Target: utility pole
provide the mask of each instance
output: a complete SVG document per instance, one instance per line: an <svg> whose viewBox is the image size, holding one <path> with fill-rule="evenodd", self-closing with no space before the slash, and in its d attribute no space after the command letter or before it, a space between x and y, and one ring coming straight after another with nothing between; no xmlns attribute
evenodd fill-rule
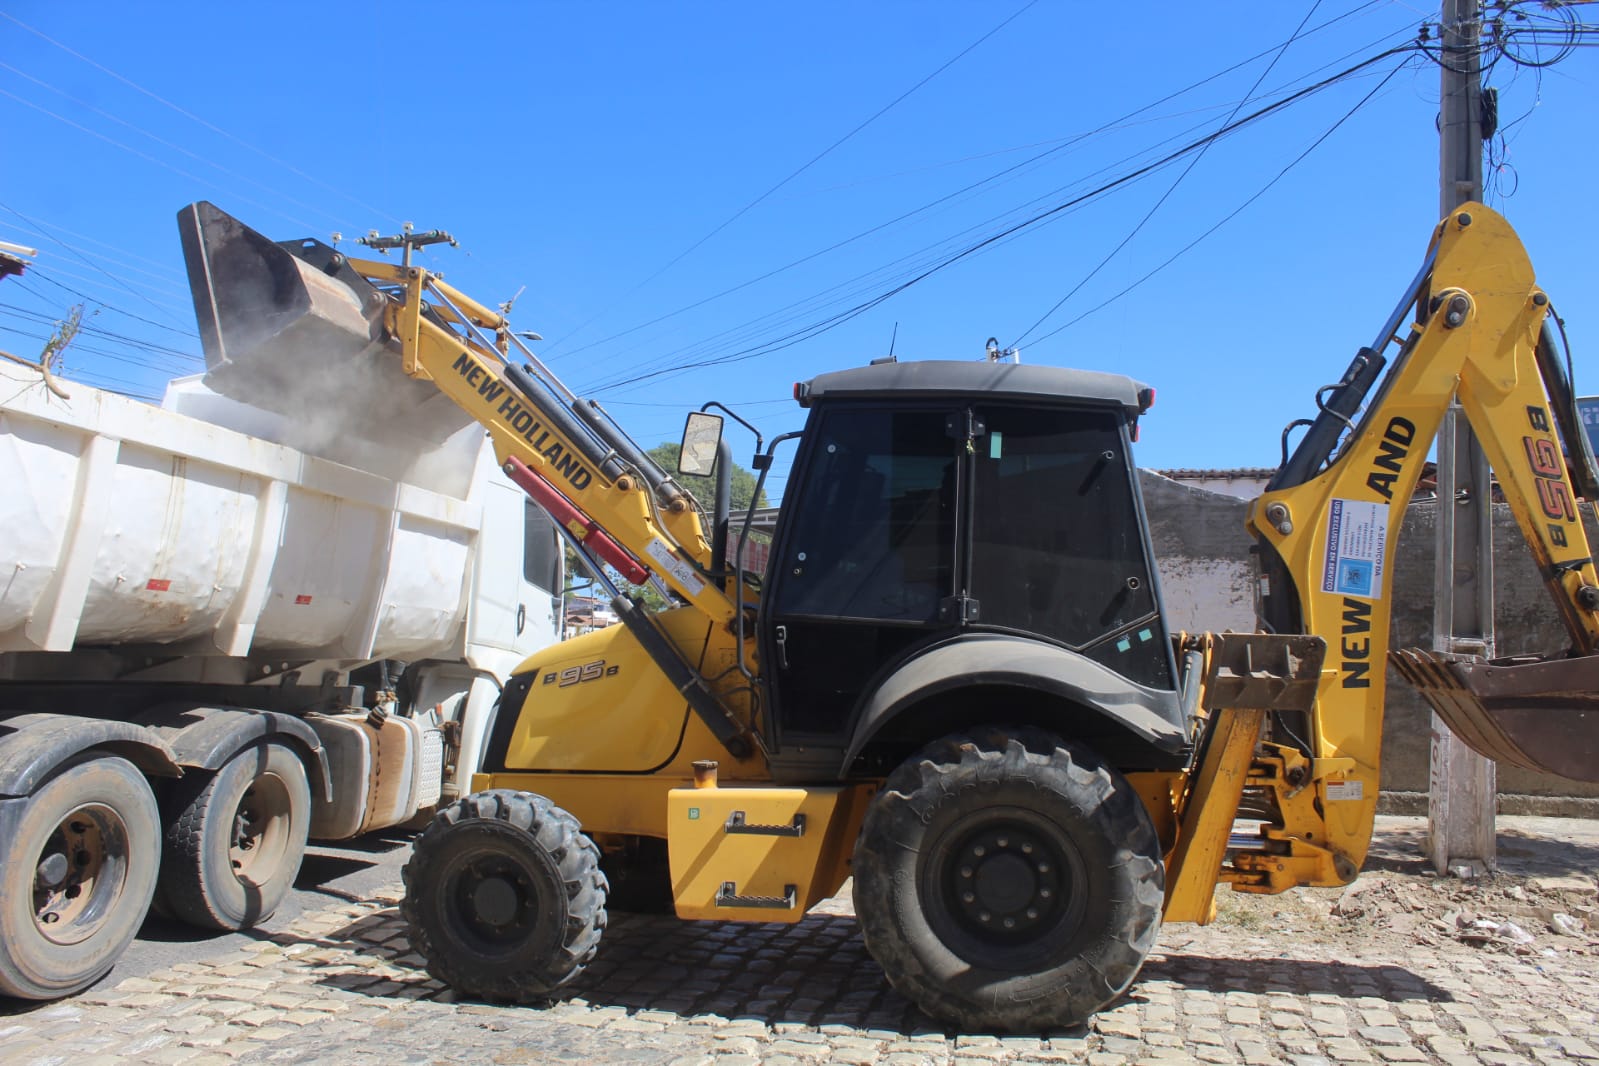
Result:
<svg viewBox="0 0 1599 1066"><path fill-rule="evenodd" d="M1436 598L1433 617L1434 651L1494 656L1495 641L1493 607L1492 501L1488 463L1457 401L1445 417L1437 442ZM1465 866L1474 873L1493 868L1495 860L1496 771L1494 762L1468 749L1433 712L1431 732L1428 843L1429 860L1439 874ZM1441 18L1440 215L1445 218L1462 204L1482 198L1481 32L1477 0L1443 0Z"/></svg>

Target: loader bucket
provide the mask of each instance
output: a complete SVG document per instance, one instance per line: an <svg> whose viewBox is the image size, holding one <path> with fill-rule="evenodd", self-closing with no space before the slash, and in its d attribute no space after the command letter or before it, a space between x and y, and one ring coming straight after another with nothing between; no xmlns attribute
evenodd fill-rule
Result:
<svg viewBox="0 0 1599 1066"><path fill-rule="evenodd" d="M1491 660L1413 649L1392 652L1391 661L1465 744L1483 756L1534 771L1551 773L1577 781L1599 782L1599 656L1560 658L1521 657Z"/></svg>
<svg viewBox="0 0 1599 1066"><path fill-rule="evenodd" d="M361 277L334 248L314 240L275 243L203 200L179 211L178 222L206 363L205 385L228 398L273 412L313 431L310 436L351 435L420 452L438 444L467 425L471 419L430 383L406 377L398 346L389 343L383 320L390 298Z"/></svg>

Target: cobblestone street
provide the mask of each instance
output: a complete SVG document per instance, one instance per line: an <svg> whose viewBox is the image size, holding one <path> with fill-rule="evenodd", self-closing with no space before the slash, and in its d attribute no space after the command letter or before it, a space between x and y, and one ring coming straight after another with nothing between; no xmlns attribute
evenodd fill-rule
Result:
<svg viewBox="0 0 1599 1066"><path fill-rule="evenodd" d="M737 1066L745 1064L1086 1063L1186 1062L1231 1063L1599 1063L1599 957L1573 950L1552 954L1491 952L1455 941L1436 944L1379 942L1368 953L1302 940L1257 918L1205 927L1170 926L1128 997L1083 1028L1022 1037L948 1033L888 989L877 966L864 951L845 894L793 926L682 923L670 918L614 917L599 956L567 998L542 1009L463 1003L427 976L409 949L391 890L374 898L313 913L243 949L196 959L148 977L108 980L84 995L57 1004L9 1004L0 1021L0 1059L9 1064L334 1062L339 1063L624 1062ZM1414 827L1392 839L1413 846ZM1578 849L1585 863L1595 854L1591 842Z"/></svg>

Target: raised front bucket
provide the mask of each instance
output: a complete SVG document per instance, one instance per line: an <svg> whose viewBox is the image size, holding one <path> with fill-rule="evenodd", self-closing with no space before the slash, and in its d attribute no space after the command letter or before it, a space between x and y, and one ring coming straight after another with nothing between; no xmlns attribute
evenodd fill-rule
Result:
<svg viewBox="0 0 1599 1066"><path fill-rule="evenodd" d="M206 386L228 398L276 413L304 426L310 438L350 434L419 452L438 444L468 424L470 418L429 383L406 377L398 347L388 342L383 317L391 299L360 276L334 248L314 240L275 243L203 200L179 211L178 222L207 367Z"/></svg>
<svg viewBox="0 0 1599 1066"><path fill-rule="evenodd" d="M1483 756L1534 771L1551 773L1578 781L1599 782L1599 656L1548 659L1529 657L1489 660L1409 648L1391 653L1390 660L1464 743Z"/></svg>

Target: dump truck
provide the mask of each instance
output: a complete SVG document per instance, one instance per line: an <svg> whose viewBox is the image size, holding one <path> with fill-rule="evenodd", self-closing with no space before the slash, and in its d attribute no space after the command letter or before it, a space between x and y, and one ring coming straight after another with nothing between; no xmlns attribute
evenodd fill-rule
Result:
<svg viewBox="0 0 1599 1066"><path fill-rule="evenodd" d="M415 821L462 796L480 757L502 676L558 636L562 556L548 517L503 475L480 430L461 414L434 427L447 438L422 450L391 439L379 447L350 433L347 420L316 424L236 403L192 378L171 382L159 407L6 362L0 362L0 530L0 993L42 1000L72 993L102 977L130 943L152 904L173 918L210 929L245 929L269 917L295 881L307 840L337 841Z"/></svg>
<svg viewBox="0 0 1599 1066"><path fill-rule="evenodd" d="M805 428L756 442L753 466L763 479L780 447L795 449L766 567L746 566L749 519L730 515L724 492L706 511L676 477L731 469L724 407L713 399L688 417L677 475L650 461L598 404L572 394L497 311L411 261L355 260L317 241L272 242L204 202L179 215L218 325L207 352L219 389L359 407L383 381L415 387L381 412L395 423L444 395L486 429L504 473L551 513L577 554L606 581L620 625L535 652L506 677L471 793L441 809L414 843L401 910L430 973L464 993L498 1001L536 1001L559 992L599 951L609 909L666 909L685 919L794 923L850 880L864 943L893 985L931 1015L973 1030L1032 1030L1078 1023L1130 987L1164 922L1209 922L1218 884L1257 894L1350 883L1365 860L1376 816L1395 539L1441 420L1455 402L1479 434L1571 640L1569 647L1507 663L1409 650L1393 660L1467 742L1488 756L1587 779L1598 775L1599 583L1576 504L1599 489L1562 363L1549 303L1511 226L1480 203L1456 210L1436 226L1421 267L1376 335L1283 437L1284 462L1247 516L1259 563L1258 633L1172 633L1165 615L1131 448L1154 391L1127 376L1036 365L892 360L823 374L794 386ZM653 614L626 587L653 580L667 589L672 607Z"/></svg>

